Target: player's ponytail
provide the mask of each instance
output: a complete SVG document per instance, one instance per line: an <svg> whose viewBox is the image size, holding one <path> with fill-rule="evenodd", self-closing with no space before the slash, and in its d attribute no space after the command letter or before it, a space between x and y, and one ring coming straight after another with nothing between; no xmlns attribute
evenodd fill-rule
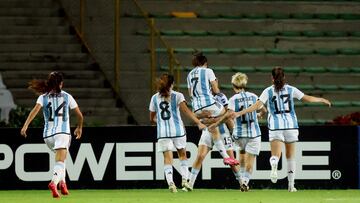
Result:
<svg viewBox="0 0 360 203"><path fill-rule="evenodd" d="M174 77L172 75L168 74L164 74L159 78L157 79L157 83L158 91L162 97L166 97L165 98L170 96L170 91L172 84L173 86L174 81Z"/></svg>
<svg viewBox="0 0 360 203"><path fill-rule="evenodd" d="M201 53L203 52L198 52L193 54L192 65L195 67L204 66L207 62L207 58Z"/></svg>
<svg viewBox="0 0 360 203"><path fill-rule="evenodd" d="M285 84L285 77L283 69L280 67L276 67L272 69L272 71L273 83L275 87L275 91L278 92L282 89Z"/></svg>
<svg viewBox="0 0 360 203"><path fill-rule="evenodd" d="M41 80L35 79L30 81L29 84L29 89L31 89L38 93L42 94L52 92L56 94L61 92L60 84L63 82L63 76L61 73L57 72L51 72L49 75L47 80Z"/></svg>

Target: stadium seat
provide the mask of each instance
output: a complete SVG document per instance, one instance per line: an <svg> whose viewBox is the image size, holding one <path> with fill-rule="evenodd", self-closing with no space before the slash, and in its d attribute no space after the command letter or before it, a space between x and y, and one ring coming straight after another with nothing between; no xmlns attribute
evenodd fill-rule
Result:
<svg viewBox="0 0 360 203"><path fill-rule="evenodd" d="M192 54L195 50L192 48L174 48L174 52L177 53L187 53Z"/></svg>
<svg viewBox="0 0 360 203"><path fill-rule="evenodd" d="M326 107L326 105L322 103L313 103L307 102L303 104L307 107Z"/></svg>
<svg viewBox="0 0 360 203"><path fill-rule="evenodd" d="M301 32L299 31L281 31L283 32L279 32L279 35L287 37L296 37L301 36Z"/></svg>
<svg viewBox="0 0 360 203"><path fill-rule="evenodd" d="M353 101L351 102L352 106L360 107L360 101Z"/></svg>
<svg viewBox="0 0 360 203"><path fill-rule="evenodd" d="M260 13L247 13L249 14L245 14L244 17L250 19L266 19L267 15L266 17L266 14Z"/></svg>
<svg viewBox="0 0 360 203"><path fill-rule="evenodd" d="M220 84L220 88L222 89L231 90L233 88L232 84Z"/></svg>
<svg viewBox="0 0 360 203"><path fill-rule="evenodd" d="M253 31L232 31L232 34L238 36L255 36L255 32Z"/></svg>
<svg viewBox="0 0 360 203"><path fill-rule="evenodd" d="M290 14L284 13L270 13L269 15L268 13L268 18L277 19L286 19L290 18Z"/></svg>
<svg viewBox="0 0 360 203"><path fill-rule="evenodd" d="M228 66L211 66L210 68L215 72L232 72L232 68Z"/></svg>
<svg viewBox="0 0 360 203"><path fill-rule="evenodd" d="M229 31L223 30L225 31L208 31L209 34L215 36L227 36L231 35L231 32Z"/></svg>
<svg viewBox="0 0 360 203"><path fill-rule="evenodd" d="M336 49L322 48L318 48L320 49L316 49L315 52L316 53L320 55L335 55L337 54L337 50Z"/></svg>
<svg viewBox="0 0 360 203"><path fill-rule="evenodd" d="M265 89L267 87L264 85L260 85L251 84L247 85L247 88L250 90L261 90L261 91Z"/></svg>
<svg viewBox="0 0 360 203"><path fill-rule="evenodd" d="M302 72L302 68L301 67L293 66L287 66L283 68L286 74L287 73L298 73Z"/></svg>
<svg viewBox="0 0 360 203"><path fill-rule="evenodd" d="M304 36L309 37L322 37L326 34L324 32L320 31L304 31L302 32Z"/></svg>
<svg viewBox="0 0 360 203"><path fill-rule="evenodd" d="M150 35L150 31L148 30L139 30L134 33L137 35L147 36Z"/></svg>
<svg viewBox="0 0 360 203"><path fill-rule="evenodd" d="M211 19L216 19L220 17L218 14L214 13L199 13L197 14L198 18Z"/></svg>
<svg viewBox="0 0 360 203"><path fill-rule="evenodd" d="M161 71L169 71L169 66L167 65L161 65L160 68ZM181 66L180 67L180 71L188 71L189 69L189 68ZM173 68L176 70L176 67Z"/></svg>
<svg viewBox="0 0 360 203"><path fill-rule="evenodd" d="M170 18L174 17L173 15L169 13L157 12L153 12L149 14L149 17L154 18L160 18L158 19L163 18Z"/></svg>
<svg viewBox="0 0 360 203"><path fill-rule="evenodd" d="M360 85L339 85L340 88L347 91L360 91Z"/></svg>
<svg viewBox="0 0 360 203"><path fill-rule="evenodd" d="M289 50L285 49L273 48L269 48L271 49L267 49L267 53L279 55L289 54L290 53Z"/></svg>
<svg viewBox="0 0 360 203"><path fill-rule="evenodd" d="M315 90L315 87L313 85L303 84L299 84L301 85L296 85L297 88L302 91L310 91Z"/></svg>
<svg viewBox="0 0 360 203"><path fill-rule="evenodd" d="M350 31L349 34L350 36L355 37L360 37L360 31Z"/></svg>
<svg viewBox="0 0 360 203"><path fill-rule="evenodd" d="M194 12L188 11L173 11L170 16L172 17L181 18L197 18L197 16Z"/></svg>
<svg viewBox="0 0 360 203"><path fill-rule="evenodd" d="M233 69L232 70L235 72L249 73L256 72L256 69L254 67L246 66L235 66L231 68Z"/></svg>
<svg viewBox="0 0 360 203"><path fill-rule="evenodd" d="M326 31L325 34L326 36L331 37L344 37L348 36L348 32L344 31Z"/></svg>
<svg viewBox="0 0 360 203"><path fill-rule="evenodd" d="M314 50L310 49L302 48L292 48L291 50L290 48L290 53L291 53L299 55L310 55L314 53Z"/></svg>
<svg viewBox="0 0 360 203"><path fill-rule="evenodd" d="M291 16L292 18L301 20L312 19L314 18L314 14L310 13L293 13L295 14L291 14Z"/></svg>
<svg viewBox="0 0 360 203"><path fill-rule="evenodd" d="M351 71L356 73L360 73L360 67L351 67L350 69Z"/></svg>
<svg viewBox="0 0 360 203"><path fill-rule="evenodd" d="M332 106L335 107L350 107L352 106L352 102L350 101L332 101Z"/></svg>
<svg viewBox="0 0 360 203"><path fill-rule="evenodd" d="M161 35L170 36L181 36L185 34L182 30L162 30L164 31L160 31Z"/></svg>
<svg viewBox="0 0 360 203"><path fill-rule="evenodd" d="M327 70L323 67L304 67L304 71L306 72L313 73L325 73Z"/></svg>
<svg viewBox="0 0 360 203"><path fill-rule="evenodd" d="M196 48L197 51L200 51L205 54L215 54L219 53L219 50L216 48Z"/></svg>
<svg viewBox="0 0 360 203"><path fill-rule="evenodd" d="M155 52L158 53L167 53L167 48L155 48Z"/></svg>
<svg viewBox="0 0 360 203"><path fill-rule="evenodd" d="M256 31L255 34L261 36L268 37L273 36L277 36L278 34L278 32L276 31Z"/></svg>
<svg viewBox="0 0 360 203"><path fill-rule="evenodd" d="M324 20L334 20L338 18L338 15L333 13L321 13L319 14L315 14L315 18L321 19Z"/></svg>
<svg viewBox="0 0 360 203"><path fill-rule="evenodd" d="M209 33L205 30L187 30L183 32L186 34L192 36L207 36L208 34Z"/></svg>
<svg viewBox="0 0 360 203"><path fill-rule="evenodd" d="M265 54L266 52L267 51L263 48L245 48L242 50L246 53L251 54Z"/></svg>
<svg viewBox="0 0 360 203"><path fill-rule="evenodd" d="M342 49L338 49L339 53L345 55L359 55L360 53L360 49L346 48L340 48Z"/></svg>
<svg viewBox="0 0 360 203"><path fill-rule="evenodd" d="M328 67L326 68L328 72L333 73L349 73L351 70L349 68L345 67Z"/></svg>
<svg viewBox="0 0 360 203"><path fill-rule="evenodd" d="M220 17L226 19L240 19L244 17L240 14L231 14L227 13L225 14L220 14Z"/></svg>
<svg viewBox="0 0 360 203"><path fill-rule="evenodd" d="M345 13L343 14L339 14L339 18L346 20L359 20L360 18L360 14L349 13Z"/></svg>
<svg viewBox="0 0 360 203"><path fill-rule="evenodd" d="M256 67L257 72L260 72L271 73L271 72L274 67L272 66L265 66L261 67Z"/></svg>
<svg viewBox="0 0 360 203"><path fill-rule="evenodd" d="M301 125L307 126L308 125L316 125L317 123L318 122L314 119L302 119L298 120L298 123Z"/></svg>
<svg viewBox="0 0 360 203"><path fill-rule="evenodd" d="M340 88L336 85L329 85L319 84L314 86L316 87L316 88L321 90L324 91L332 91L337 90Z"/></svg>
<svg viewBox="0 0 360 203"><path fill-rule="evenodd" d="M219 50L221 51L220 52L224 53L225 54L238 54L243 53L243 50L240 48L223 48Z"/></svg>

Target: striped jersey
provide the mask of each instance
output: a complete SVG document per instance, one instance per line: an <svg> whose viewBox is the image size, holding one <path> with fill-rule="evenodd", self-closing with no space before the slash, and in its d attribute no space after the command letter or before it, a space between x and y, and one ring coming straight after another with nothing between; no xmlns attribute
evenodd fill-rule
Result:
<svg viewBox="0 0 360 203"><path fill-rule="evenodd" d="M276 92L274 86L270 86L263 91L259 99L267 106L268 114L268 126L269 130L278 130L293 129L297 129L298 125L297 118L294 107L294 98L300 100L305 94L299 90L295 87L285 84L283 88L278 92Z"/></svg>
<svg viewBox="0 0 360 203"><path fill-rule="evenodd" d="M236 139L241 138L254 138L262 135L259 126L256 111L253 111L237 118L234 121L233 137ZM242 91L236 94L229 99L229 103L228 108L229 109L235 112L238 112L249 107L254 104L255 104L258 98L254 93Z"/></svg>
<svg viewBox="0 0 360 203"><path fill-rule="evenodd" d="M188 87L191 99L192 106L194 111L196 111L211 105L215 103L212 92L210 82L215 81L216 79L215 75L212 69L211 69L204 67L196 67L188 74L187 79L187 87Z"/></svg>
<svg viewBox="0 0 360 203"><path fill-rule="evenodd" d="M69 110L78 107L78 105L72 96L68 93L62 90L59 94L55 94L47 93L39 96L36 103L39 104L43 107L44 122L44 126L43 137L45 138L53 136L57 134L70 134Z"/></svg>
<svg viewBox="0 0 360 203"><path fill-rule="evenodd" d="M154 94L151 99L149 107L149 111L156 112L157 122L157 139L166 138L171 138L184 136L186 134L183 122L180 115L179 107L180 103L185 101L183 94L179 92L171 90L170 94L170 98L166 98L162 97L159 93Z"/></svg>

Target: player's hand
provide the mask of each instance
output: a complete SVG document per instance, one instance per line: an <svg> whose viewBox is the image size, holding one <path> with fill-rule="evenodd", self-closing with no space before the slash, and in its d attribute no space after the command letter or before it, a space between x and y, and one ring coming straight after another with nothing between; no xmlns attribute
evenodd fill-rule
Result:
<svg viewBox="0 0 360 203"><path fill-rule="evenodd" d="M74 133L76 137L76 139L80 139L82 135L82 128L81 127L77 127L74 132Z"/></svg>
<svg viewBox="0 0 360 203"><path fill-rule="evenodd" d="M24 126L21 130L20 135L21 133L21 137L22 135L25 139L27 137L26 130L27 132L27 127Z"/></svg>
<svg viewBox="0 0 360 203"><path fill-rule="evenodd" d="M209 132L213 132L216 128L218 124L216 123L211 124L209 127L208 125Z"/></svg>
<svg viewBox="0 0 360 203"><path fill-rule="evenodd" d="M260 119L264 118L263 117L263 114L261 113L257 113L257 117Z"/></svg>
<svg viewBox="0 0 360 203"><path fill-rule="evenodd" d="M198 126L199 130L202 130L206 128L207 126L202 123L199 123Z"/></svg>
<svg viewBox="0 0 360 203"><path fill-rule="evenodd" d="M232 112L230 113L229 114L229 118L234 119L240 116L241 116L240 112Z"/></svg>
<svg viewBox="0 0 360 203"><path fill-rule="evenodd" d="M330 108L331 106L331 102L329 100L325 99L323 99L323 103L327 104Z"/></svg>

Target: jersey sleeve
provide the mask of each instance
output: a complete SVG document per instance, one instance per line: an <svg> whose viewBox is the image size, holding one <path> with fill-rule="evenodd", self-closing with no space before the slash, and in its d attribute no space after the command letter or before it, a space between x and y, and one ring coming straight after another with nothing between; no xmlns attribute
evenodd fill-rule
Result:
<svg viewBox="0 0 360 203"><path fill-rule="evenodd" d="M178 93L177 98L177 102L178 106L180 103L185 101L184 95L182 93Z"/></svg>
<svg viewBox="0 0 360 203"><path fill-rule="evenodd" d="M78 107L78 105L76 101L75 100L72 95L69 95L69 105L70 109L74 109Z"/></svg>
<svg viewBox="0 0 360 203"><path fill-rule="evenodd" d="M155 104L154 103L155 95L153 96L152 97L150 101L149 107L149 111L154 112L156 112Z"/></svg>
<svg viewBox="0 0 360 203"><path fill-rule="evenodd" d="M268 89L265 89L260 96L259 99L263 104L267 104L265 103L267 102L269 98Z"/></svg>
<svg viewBox="0 0 360 203"><path fill-rule="evenodd" d="M299 100L301 100L304 95L304 93L295 87L293 87L294 91L293 89L293 97Z"/></svg>
<svg viewBox="0 0 360 203"><path fill-rule="evenodd" d="M207 68L206 70L208 71L206 71L207 77L208 77L210 82L217 80L216 79L216 77L212 69Z"/></svg>
<svg viewBox="0 0 360 203"><path fill-rule="evenodd" d="M235 111L235 99L232 97L231 97L228 102L228 109Z"/></svg>
<svg viewBox="0 0 360 203"><path fill-rule="evenodd" d="M37 100L36 103L41 105L42 107L43 105L43 95L40 95Z"/></svg>

